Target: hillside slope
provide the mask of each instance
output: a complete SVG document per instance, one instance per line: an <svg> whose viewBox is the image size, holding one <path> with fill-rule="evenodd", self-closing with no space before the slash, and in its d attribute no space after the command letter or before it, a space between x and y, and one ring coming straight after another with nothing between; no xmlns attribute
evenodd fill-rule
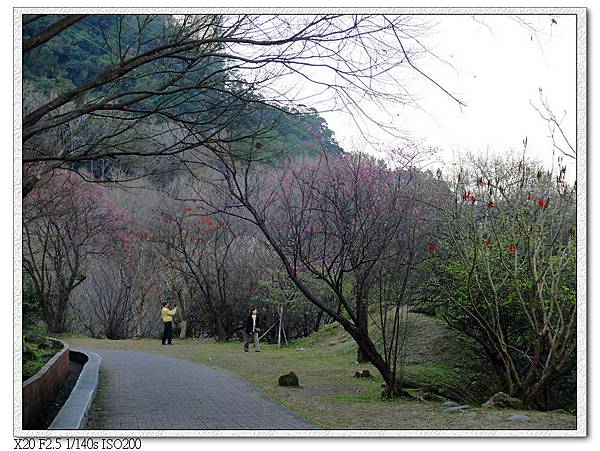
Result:
<svg viewBox="0 0 600 451"><path fill-rule="evenodd" d="M467 403L480 404L501 389L493 368L487 361L480 346L473 340L448 327L443 320L418 313L408 313L409 331L406 345L405 370L407 379L415 382L439 386L447 396ZM344 355L348 360L355 359L356 345L350 336L338 324L329 324L309 337L294 342L293 346L336 356ZM377 344L381 345L380 334L375 326L370 324L370 333Z"/></svg>

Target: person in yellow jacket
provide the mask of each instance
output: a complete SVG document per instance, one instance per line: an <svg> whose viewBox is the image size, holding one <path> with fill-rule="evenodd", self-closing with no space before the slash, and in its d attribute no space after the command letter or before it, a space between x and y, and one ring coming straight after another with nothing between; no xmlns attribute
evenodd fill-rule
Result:
<svg viewBox="0 0 600 451"><path fill-rule="evenodd" d="M173 317L176 313L177 309L177 305L174 305L173 309L168 309L168 302L162 302L162 310L161 312L164 325L164 329L162 339L162 345L169 344L167 345L172 345L172 324Z"/></svg>

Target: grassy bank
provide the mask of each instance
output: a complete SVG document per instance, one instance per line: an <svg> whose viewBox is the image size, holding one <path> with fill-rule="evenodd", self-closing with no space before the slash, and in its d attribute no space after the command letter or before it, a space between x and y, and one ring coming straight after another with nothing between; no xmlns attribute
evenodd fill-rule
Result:
<svg viewBox="0 0 600 451"><path fill-rule="evenodd" d="M161 346L160 341L148 339L115 341L75 337L61 337L74 346L81 347L132 350L167 354L196 362L226 369L247 379L268 395L323 428L359 429L570 429L576 426L576 417L553 412L474 409L458 413L445 414L440 403L401 399L395 400L381 400L382 379L370 364L358 364L355 360L356 347L350 338L337 326L327 326L316 334L279 349L274 345L263 345L261 353L244 353L240 342L218 343L200 340L175 340L175 346ZM464 392L465 397L475 399L483 389L473 384L485 384L488 377L484 363L470 343L464 342L438 320L420 315L412 315L413 335L407 347L407 377L420 382L433 383ZM293 370L300 378L300 389L277 386L279 376ZM508 417L516 413L526 413L531 419L526 423L508 422ZM374 377L370 379L353 378L355 371L368 369Z"/></svg>
<svg viewBox="0 0 600 451"><path fill-rule="evenodd" d="M42 337L38 337L38 341L34 341L30 340L26 337L24 337L23 344L30 352L30 354L24 354L22 366L22 377L24 381L31 377L41 369L57 352L61 350L61 346L55 342L47 341Z"/></svg>

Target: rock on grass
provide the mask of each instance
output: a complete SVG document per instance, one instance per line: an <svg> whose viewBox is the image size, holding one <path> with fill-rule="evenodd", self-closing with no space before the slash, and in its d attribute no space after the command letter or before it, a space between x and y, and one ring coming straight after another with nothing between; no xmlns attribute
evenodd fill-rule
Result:
<svg viewBox="0 0 600 451"><path fill-rule="evenodd" d="M494 395L486 402L480 407L485 408L507 408L518 409L522 408L522 402L519 398L514 398L503 392L499 392Z"/></svg>
<svg viewBox="0 0 600 451"><path fill-rule="evenodd" d="M446 408L457 407L461 405L453 401L447 401L443 403L442 406Z"/></svg>
<svg viewBox="0 0 600 451"><path fill-rule="evenodd" d="M299 380L297 376L294 372L290 372L286 374L279 377L279 385L284 386L293 386L298 387L299 385Z"/></svg>
<svg viewBox="0 0 600 451"><path fill-rule="evenodd" d="M452 413L459 412L470 409L470 406L468 405L457 405L459 406L454 406L444 409L443 413Z"/></svg>

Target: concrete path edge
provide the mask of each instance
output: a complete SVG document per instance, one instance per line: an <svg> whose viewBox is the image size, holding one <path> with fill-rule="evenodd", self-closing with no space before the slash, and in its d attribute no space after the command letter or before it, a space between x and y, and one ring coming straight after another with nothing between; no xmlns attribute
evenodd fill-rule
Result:
<svg viewBox="0 0 600 451"><path fill-rule="evenodd" d="M98 385L99 371L101 363L101 356L94 352L78 349L72 349L73 352L78 352L86 355L89 358L83 367L76 384L67 400L51 424L48 429L81 429L84 427L88 412L93 400Z"/></svg>

